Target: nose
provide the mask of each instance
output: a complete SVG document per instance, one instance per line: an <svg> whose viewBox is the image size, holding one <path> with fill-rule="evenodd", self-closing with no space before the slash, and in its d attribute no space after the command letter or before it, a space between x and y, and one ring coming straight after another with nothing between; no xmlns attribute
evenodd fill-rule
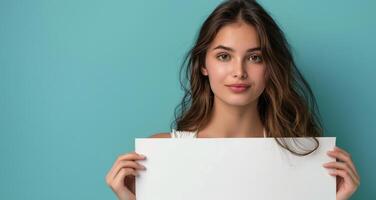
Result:
<svg viewBox="0 0 376 200"><path fill-rule="evenodd" d="M233 71L233 75L231 75L235 78L239 78L240 77L242 79L247 78L247 73L245 69L246 68L245 63L244 63L241 61L236 61L234 64Z"/></svg>

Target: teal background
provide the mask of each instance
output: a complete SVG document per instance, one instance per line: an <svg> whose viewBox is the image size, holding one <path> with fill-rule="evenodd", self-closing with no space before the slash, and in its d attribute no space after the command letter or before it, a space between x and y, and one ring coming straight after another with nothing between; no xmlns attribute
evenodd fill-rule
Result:
<svg viewBox="0 0 376 200"><path fill-rule="evenodd" d="M0 199L34 199L38 200L57 199L117 199L105 182L105 176L118 155L134 150L134 137L146 137L157 132L170 132L169 125L173 118L173 111L182 96L178 79L178 71L184 54L191 46L202 22L220 1L216 0L204 1L183 1L161 0L156 1L94 0L69 0L65 1L47 0L22 1L18 0L0 0ZM352 199L371 199L376 197L374 188L376 163L375 159L376 119L375 66L376 2L371 0L351 1L347 0L317 1L284 0L266 0L260 1L281 26L291 44L298 65L315 92L325 127L326 136L336 136L339 146L350 152L361 176L361 185Z"/></svg>

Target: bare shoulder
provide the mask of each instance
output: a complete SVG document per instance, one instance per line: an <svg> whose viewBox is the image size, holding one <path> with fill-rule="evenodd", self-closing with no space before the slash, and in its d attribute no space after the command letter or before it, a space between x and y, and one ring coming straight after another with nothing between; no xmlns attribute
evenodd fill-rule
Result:
<svg viewBox="0 0 376 200"><path fill-rule="evenodd" d="M171 134L169 133L158 133L154 134L148 137L151 138L171 138Z"/></svg>

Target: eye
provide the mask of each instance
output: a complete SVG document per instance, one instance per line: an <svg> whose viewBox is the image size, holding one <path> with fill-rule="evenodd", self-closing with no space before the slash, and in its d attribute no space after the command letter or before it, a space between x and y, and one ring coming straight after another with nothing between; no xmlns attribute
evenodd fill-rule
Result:
<svg viewBox="0 0 376 200"><path fill-rule="evenodd" d="M250 55L250 57L249 57L251 62L256 63L258 63L262 61L262 57L258 55L253 54L255 55Z"/></svg>
<svg viewBox="0 0 376 200"><path fill-rule="evenodd" d="M217 56L217 60L218 59L222 61L225 61L229 59L229 55L227 54L221 54Z"/></svg>

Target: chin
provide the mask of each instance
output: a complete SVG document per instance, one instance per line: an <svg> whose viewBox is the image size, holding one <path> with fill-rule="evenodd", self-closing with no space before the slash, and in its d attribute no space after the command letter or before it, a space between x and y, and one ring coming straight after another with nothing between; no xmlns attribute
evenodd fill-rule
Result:
<svg viewBox="0 0 376 200"><path fill-rule="evenodd" d="M254 102L256 102L257 99L250 97L241 96L235 97L231 97L230 99L229 95L227 98L223 98L222 101L227 104L233 106L238 106L242 107L247 106Z"/></svg>
<svg viewBox="0 0 376 200"><path fill-rule="evenodd" d="M228 105L243 107L250 105L252 102L253 101L232 101L227 103L230 104Z"/></svg>

